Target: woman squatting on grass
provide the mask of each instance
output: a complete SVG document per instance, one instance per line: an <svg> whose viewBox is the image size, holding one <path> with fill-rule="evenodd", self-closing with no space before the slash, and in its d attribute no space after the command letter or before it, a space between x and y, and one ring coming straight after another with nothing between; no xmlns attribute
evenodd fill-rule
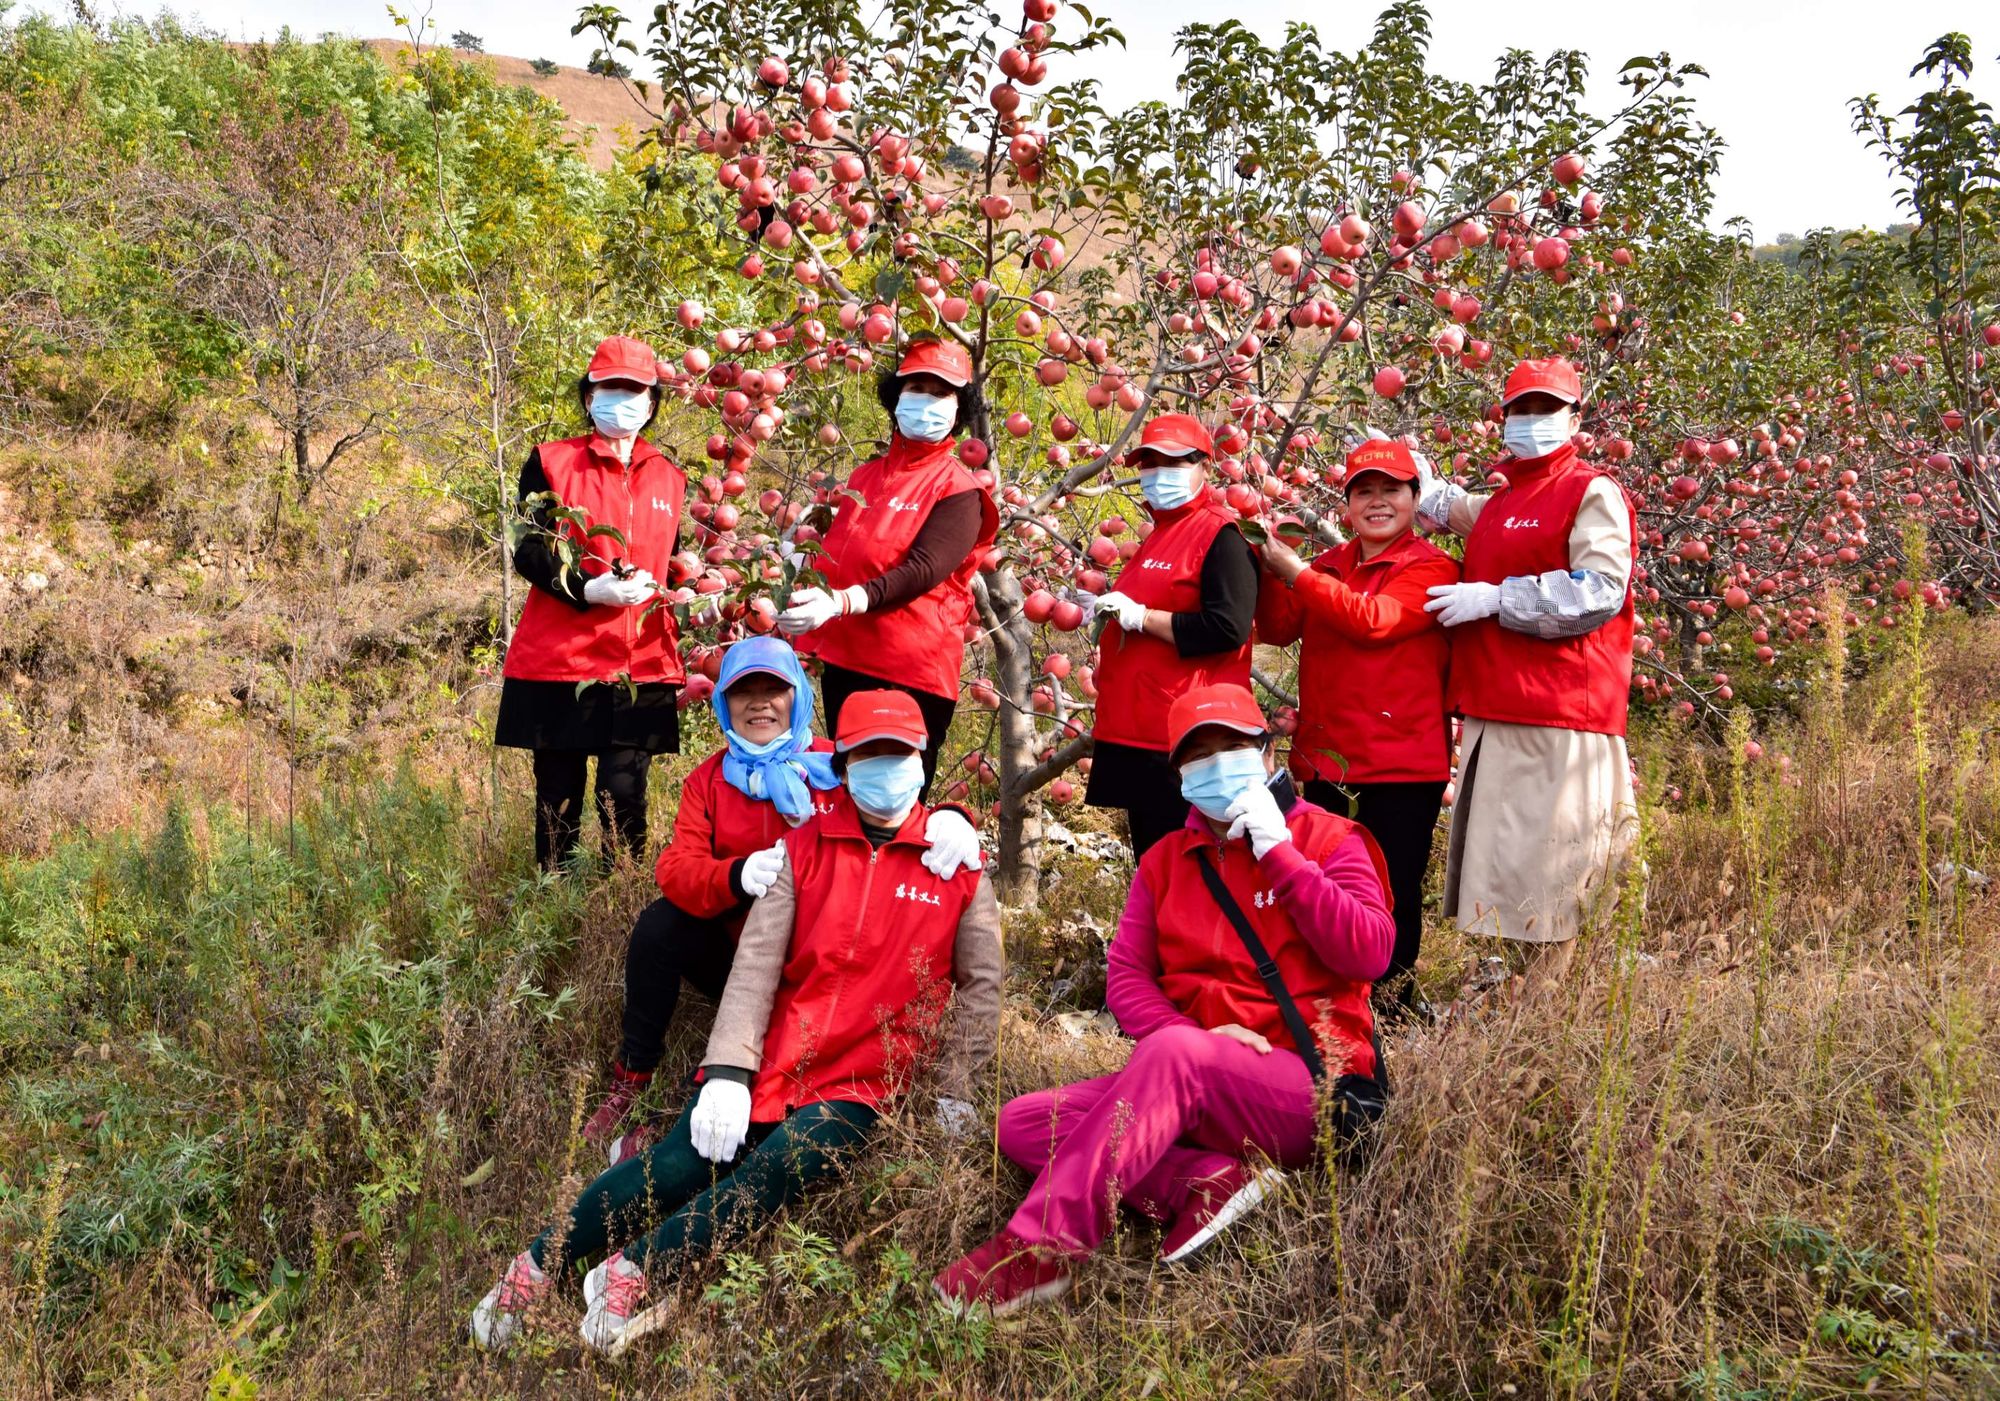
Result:
<svg viewBox="0 0 2000 1401"><path fill-rule="evenodd" d="M937 1275L934 1288L954 1308L1004 1314L1067 1292L1073 1266L1108 1238L1119 1203L1165 1224L1161 1258L1177 1262L1195 1253L1264 1196L1278 1168L1304 1165L1319 1145L1315 1064L1332 1077L1336 1134L1352 1145L1381 1104L1370 986L1388 965L1395 938L1383 855L1365 829L1297 797L1274 761L1262 711L1247 688L1226 684L1192 689L1170 707L1169 750L1192 810L1184 828L1154 845L1140 861L1109 955L1108 1004L1136 1045L1122 1072L1011 1100L997 1123L1001 1151L1037 1176L1024 1201L996 1236Z"/></svg>
<svg viewBox="0 0 2000 1401"><path fill-rule="evenodd" d="M835 753L846 785L827 812L784 837L782 865L746 920L704 1059L700 1092L658 1145L609 1169L586 1187L568 1213L517 1257L472 1314L471 1334L483 1347L503 1346L568 1265L611 1251L585 1278L582 1337L597 1352L619 1353L651 1289L730 1238L753 1229L839 1171L863 1144L886 1109L934 1059L940 1061L939 1127L960 1134L977 1121L966 1095L996 1045L1002 970L998 908L988 879L974 868L943 878L926 867L923 750L929 736L916 700L903 692L869 691L850 696L840 714Z"/></svg>

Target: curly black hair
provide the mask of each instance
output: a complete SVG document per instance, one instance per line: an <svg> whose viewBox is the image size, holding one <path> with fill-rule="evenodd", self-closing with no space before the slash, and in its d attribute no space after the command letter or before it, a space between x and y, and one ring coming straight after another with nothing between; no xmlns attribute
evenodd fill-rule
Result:
<svg viewBox="0 0 2000 1401"><path fill-rule="evenodd" d="M576 390L578 402L587 424L590 419L588 406L590 390L596 386L586 373L578 378ZM663 395L663 386L657 382L649 388L651 403L651 412L639 431L649 428L658 415Z"/></svg>

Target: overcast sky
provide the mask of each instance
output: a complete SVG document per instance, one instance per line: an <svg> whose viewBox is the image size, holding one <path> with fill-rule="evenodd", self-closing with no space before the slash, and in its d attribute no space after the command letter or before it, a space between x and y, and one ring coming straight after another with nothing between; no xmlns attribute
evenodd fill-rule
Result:
<svg viewBox="0 0 2000 1401"><path fill-rule="evenodd" d="M1972 33L1978 91L2000 102L2000 84L1992 77L2000 44L2000 17L1990 3L1897 0L1887 5L1849 0L1683 0L1679 3L1522 4L1514 0L1434 0L1433 68L1468 81L1489 78L1494 58L1507 47L1581 49L1592 57L1594 99L1607 112L1622 92L1612 80L1627 57L1666 51L1678 62L1697 61L1712 75L1694 88L1700 112L1728 141L1718 185L1717 219L1745 215L1761 241L1824 224L1879 227L1900 218L1883 164L1850 130L1847 102L1856 95L1878 91L1899 109L1919 87L1907 75L1930 40L1952 29ZM1288 19L1314 18L1325 44L1346 50L1363 44L1382 5L1368 0L1330 5L1312 0L1095 0L1094 9L1124 30L1129 48L1091 61L1110 109L1172 93L1174 33L1189 22L1235 16L1274 41ZM592 45L567 33L576 8L563 0L431 0L431 14L440 35L464 29L481 36L488 51L581 65ZM168 8L238 38L272 37L287 26L308 37L328 30L365 38L391 33L383 0L185 0ZM97 5L97 13L153 14L163 7L143 0ZM649 15L651 4L627 3L627 14ZM421 9L421 0L401 0L401 9Z"/></svg>

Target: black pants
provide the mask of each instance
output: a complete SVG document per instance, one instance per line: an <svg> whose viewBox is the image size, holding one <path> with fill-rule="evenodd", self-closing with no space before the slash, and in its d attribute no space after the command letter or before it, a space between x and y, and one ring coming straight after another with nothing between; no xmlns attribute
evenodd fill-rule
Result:
<svg viewBox="0 0 2000 1401"><path fill-rule="evenodd" d="M536 792L536 856L544 869L556 869L565 863L581 846L582 807L591 753L579 750L537 749L532 752ZM622 846L637 860L645 856L647 820L647 783L651 754L641 748L614 747L597 754L595 802L602 829L602 846L607 858L614 853L614 842Z"/></svg>
<svg viewBox="0 0 2000 1401"><path fill-rule="evenodd" d="M1343 785L1357 796L1353 817L1372 834L1382 850L1389 874L1396 935L1390 968L1379 983L1386 987L1399 982L1413 970L1418 958L1422 927L1422 894L1445 785L1444 781L1360 783ZM1305 783L1304 797L1338 815L1347 815L1350 809L1343 791L1320 779Z"/></svg>
<svg viewBox="0 0 2000 1401"><path fill-rule="evenodd" d="M625 996L620 1063L627 1071L642 1073L655 1070L662 1056L666 1034L677 1005L683 979L710 1000L719 1000L732 967L735 945L722 919L699 919L663 898L646 905L632 928L625 966Z"/></svg>
<svg viewBox="0 0 2000 1401"><path fill-rule="evenodd" d="M831 736L837 732L840 708L850 696L858 692L885 689L903 692L915 698L924 720L929 739L922 756L926 795L935 773L940 752L956 710L957 696L942 696L907 685L828 664L823 666L820 684L825 731Z"/></svg>
<svg viewBox="0 0 2000 1401"><path fill-rule="evenodd" d="M1135 861L1156 843L1185 825L1191 806L1182 795L1179 770L1169 760L1166 753L1123 744L1099 741L1094 745L1085 800L1090 807L1123 809L1128 819L1128 834Z"/></svg>
<svg viewBox="0 0 2000 1401"><path fill-rule="evenodd" d="M868 1138L880 1114L872 1107L854 1102L818 1102L802 1106L777 1123L752 1123L744 1147L728 1163L710 1164L691 1145L689 1118L696 1100L690 1099L662 1142L604 1172L587 1185L561 1223L538 1236L528 1249L542 1269L552 1270L615 1248L658 1280L670 1277L675 1267L709 1254L717 1245L737 1241L820 1184L838 1175Z"/></svg>
<svg viewBox="0 0 2000 1401"><path fill-rule="evenodd" d="M1129 836L1136 862L1151 846L1185 826L1191 806L1181 795L1177 775L1170 794L1163 788L1157 801L1126 809Z"/></svg>

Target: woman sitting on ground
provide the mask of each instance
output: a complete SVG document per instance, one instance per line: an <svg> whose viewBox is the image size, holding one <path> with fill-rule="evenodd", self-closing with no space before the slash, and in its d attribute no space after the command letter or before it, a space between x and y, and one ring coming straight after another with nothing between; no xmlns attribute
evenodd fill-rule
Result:
<svg viewBox="0 0 2000 1401"><path fill-rule="evenodd" d="M1161 1258L1176 1262L1196 1252L1264 1196L1281 1168L1308 1163L1318 1143L1315 1078L1247 947L1208 882L1216 875L1275 965L1326 1076L1378 1076L1369 985L1387 967L1394 939L1383 858L1367 831L1300 798L1274 764L1263 714L1246 688L1226 683L1189 690L1169 709L1169 752L1193 809L1184 828L1154 845L1139 864L1109 955L1108 1006L1137 1045L1122 1072L1013 1099L998 1116L999 1148L1036 1177L1023 1203L997 1235L936 1276L935 1289L953 1308L1003 1314L1068 1291L1072 1267L1106 1240L1119 1202L1165 1224Z"/></svg>
<svg viewBox="0 0 2000 1401"><path fill-rule="evenodd" d="M783 863L782 837L818 812L829 812L837 785L831 743L813 737L814 694L794 649L780 638L749 637L726 649L712 701L725 744L696 767L683 784L672 837L659 856L655 874L662 896L644 908L633 926L627 954L621 1046L604 1099L583 1130L585 1141L606 1148L611 1166L645 1147L658 1130L645 1124L626 1132L634 1107L653 1079L684 980L708 999L720 1000L750 901L765 894ZM931 871L947 876L980 863L977 832L956 808L933 810L923 835L930 846L923 859Z"/></svg>
<svg viewBox="0 0 2000 1401"><path fill-rule="evenodd" d="M835 751L847 787L833 793L831 810L782 839L783 862L746 920L703 1063L701 1090L658 1145L600 1174L558 1223L536 1239L474 1310L470 1332L483 1347L503 1346L567 1266L611 1251L584 1279L583 1339L601 1353L619 1352L645 1299L692 1261L762 1223L838 1171L867 1139L878 1120L933 1059L940 1060L939 1125L960 1134L975 1120L966 1096L997 1040L1002 961L997 904L985 875L968 868L947 879L928 870L922 751L929 737L917 701L903 692L871 691L850 696L841 712Z"/></svg>

